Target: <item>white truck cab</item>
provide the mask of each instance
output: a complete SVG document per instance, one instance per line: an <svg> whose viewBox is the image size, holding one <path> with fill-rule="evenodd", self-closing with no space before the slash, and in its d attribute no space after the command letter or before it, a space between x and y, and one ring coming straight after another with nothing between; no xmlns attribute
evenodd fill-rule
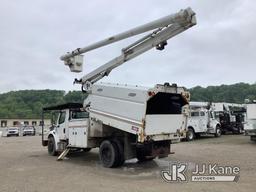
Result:
<svg viewBox="0 0 256 192"><path fill-rule="evenodd" d="M220 124L215 118L214 113L211 109L207 109L208 104L202 105L198 105L200 104L196 102L191 102L190 107L188 120L187 125L187 133L186 137L187 141L189 141L193 140L196 136L200 136L202 134L213 134L217 137L221 136L221 128ZM201 102L199 103L201 104L203 103Z"/></svg>

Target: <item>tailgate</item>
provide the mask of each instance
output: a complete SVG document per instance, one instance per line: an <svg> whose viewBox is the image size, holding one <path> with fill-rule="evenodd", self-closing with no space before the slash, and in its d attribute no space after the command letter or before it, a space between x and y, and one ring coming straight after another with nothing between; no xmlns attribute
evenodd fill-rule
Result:
<svg viewBox="0 0 256 192"><path fill-rule="evenodd" d="M184 116L181 114L164 114L166 115L160 114L162 115L146 115L146 120L145 131L146 135L150 135L169 134L173 134L178 132L176 131L182 129L183 126L181 125L184 125Z"/></svg>

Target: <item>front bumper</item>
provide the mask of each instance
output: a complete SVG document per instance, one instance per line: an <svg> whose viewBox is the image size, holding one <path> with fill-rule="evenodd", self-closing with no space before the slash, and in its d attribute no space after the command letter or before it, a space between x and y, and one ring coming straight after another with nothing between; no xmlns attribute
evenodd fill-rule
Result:
<svg viewBox="0 0 256 192"><path fill-rule="evenodd" d="M10 131L12 132L7 132L7 136L14 136L19 135L19 132Z"/></svg>

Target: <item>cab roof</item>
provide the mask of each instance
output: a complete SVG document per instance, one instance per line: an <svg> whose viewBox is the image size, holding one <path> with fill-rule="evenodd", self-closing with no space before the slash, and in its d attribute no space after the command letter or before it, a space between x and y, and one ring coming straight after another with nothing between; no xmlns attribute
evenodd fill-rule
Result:
<svg viewBox="0 0 256 192"><path fill-rule="evenodd" d="M65 103L67 104L63 104L54 106L44 107L43 110L44 111L56 110L71 109L82 108L83 106L83 104L81 103Z"/></svg>

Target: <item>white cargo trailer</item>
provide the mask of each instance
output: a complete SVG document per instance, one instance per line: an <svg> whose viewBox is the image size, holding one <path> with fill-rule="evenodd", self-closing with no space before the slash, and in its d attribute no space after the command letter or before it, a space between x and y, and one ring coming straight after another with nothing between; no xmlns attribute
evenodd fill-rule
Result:
<svg viewBox="0 0 256 192"><path fill-rule="evenodd" d="M153 31L120 51L121 55L115 58L86 75L80 79L75 79L75 83L82 84L82 90L89 95L85 100L83 106L79 104L70 104L52 107L44 108L44 111L48 111L55 110L59 111L57 123L51 127L51 130L47 136L42 135L42 142L44 146L48 146L48 150L50 154L55 155L59 152L62 152L58 159L62 159L71 149L83 149L87 151L92 148L99 147L99 153L102 164L106 167L115 167L120 165L127 159L136 157L140 160L148 160L157 157L166 157L170 152L170 144L185 136L186 122L186 114L185 110L189 100L189 94L183 88L176 85L167 83L150 88L134 86L95 83L109 74L113 69L151 49L163 50L167 44L167 40L188 29L196 24L196 18L194 13L191 8L187 8L176 13L108 38L83 48L79 48L60 57L72 72L81 72L83 68L83 56L81 54L126 38L149 31Z"/></svg>

